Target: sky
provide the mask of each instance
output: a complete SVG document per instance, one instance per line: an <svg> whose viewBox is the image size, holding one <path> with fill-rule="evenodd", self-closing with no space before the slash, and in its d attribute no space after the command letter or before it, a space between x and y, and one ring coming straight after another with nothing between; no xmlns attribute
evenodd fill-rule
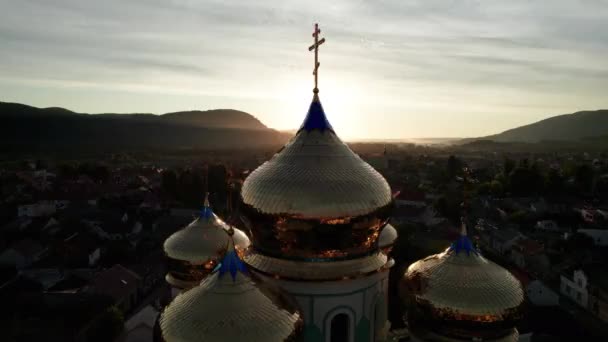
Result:
<svg viewBox="0 0 608 342"><path fill-rule="evenodd" d="M284 130L298 128L312 98L314 56L307 48L312 42L313 23L318 22L326 42L320 47L319 94L330 122L343 139L397 139L431 137L471 137L491 134L556 115L608 107L608 0L417 0L333 0L329 1L207 0L0 0L0 101L18 102L40 107L61 106L78 112L159 113L198 109L233 108L253 114L269 127Z"/></svg>

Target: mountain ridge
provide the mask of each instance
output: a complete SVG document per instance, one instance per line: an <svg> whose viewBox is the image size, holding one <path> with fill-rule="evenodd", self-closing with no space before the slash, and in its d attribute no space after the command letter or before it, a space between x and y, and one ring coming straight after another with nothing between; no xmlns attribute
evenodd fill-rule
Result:
<svg viewBox="0 0 608 342"><path fill-rule="evenodd" d="M580 141L586 139L608 135L608 109L601 109L597 110L591 110L579 111L574 113L557 115L525 125L513 128L500 133L476 138L463 139L461 142L465 143L477 140L488 140L496 142L520 142L535 143L545 141Z"/></svg>
<svg viewBox="0 0 608 342"><path fill-rule="evenodd" d="M290 136L269 128L251 114L233 109L219 109L203 111L194 110L168 113L160 115L143 113L117 114L113 113L90 114L74 112L61 107L39 108L18 103L0 102L0 140L5 150L51 150L55 148L70 149L80 148L84 149L105 148L201 148L218 149L251 148L282 145Z"/></svg>

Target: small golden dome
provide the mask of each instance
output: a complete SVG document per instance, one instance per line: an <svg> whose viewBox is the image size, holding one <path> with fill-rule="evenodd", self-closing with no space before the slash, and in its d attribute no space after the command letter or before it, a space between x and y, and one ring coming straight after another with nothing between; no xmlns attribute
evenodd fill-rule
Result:
<svg viewBox="0 0 608 342"><path fill-rule="evenodd" d="M425 325L427 330L450 336L460 337L499 338L511 335L515 326L521 315L521 311L524 301L524 293L520 282L507 270L480 255L466 235L466 229L463 228L463 235L443 253L429 256L410 265L404 276L402 289L405 293L406 303L409 307L408 318L413 326Z"/></svg>
<svg viewBox="0 0 608 342"><path fill-rule="evenodd" d="M387 224L381 231L378 240L378 247L386 254L390 253L394 244L398 237L398 232L391 224Z"/></svg>
<svg viewBox="0 0 608 342"><path fill-rule="evenodd" d="M320 102L316 94L304 123L294 138L269 160L256 169L246 178L241 192L243 220L251 233L254 247L258 251L269 256L311 260L345 258L367 254L373 250L380 230L386 223L391 212L392 202L391 190L385 179L338 138L327 121Z"/></svg>
<svg viewBox="0 0 608 342"><path fill-rule="evenodd" d="M160 325L164 342L232 341L270 342L277 341L294 341L299 337L303 327L303 318L294 299L281 289L258 278L250 273L233 248L233 242L230 241L225 255L217 269L198 286L177 296L165 309L160 319Z"/></svg>
<svg viewBox="0 0 608 342"><path fill-rule="evenodd" d="M169 260L169 270L166 279L170 284L178 288L189 288L196 285L214 269L225 253L229 237L227 230L231 228L213 213L206 200L205 205L201 211L200 216L187 226L171 235L164 243L164 251ZM249 247L250 241L242 231L234 228L234 236L237 250L243 251Z"/></svg>

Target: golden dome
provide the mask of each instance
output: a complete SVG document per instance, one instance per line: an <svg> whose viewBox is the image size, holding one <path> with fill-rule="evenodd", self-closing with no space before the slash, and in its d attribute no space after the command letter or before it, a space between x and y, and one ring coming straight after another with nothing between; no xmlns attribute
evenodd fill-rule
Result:
<svg viewBox="0 0 608 342"><path fill-rule="evenodd" d="M387 224L381 231L378 240L378 246L385 254L389 254L394 244L398 237L398 232L391 224Z"/></svg>
<svg viewBox="0 0 608 342"><path fill-rule="evenodd" d="M166 277L167 282L178 288L189 288L196 285L214 269L220 259L224 256L229 238L227 230L231 228L212 212L207 199L199 217L184 228L176 232L164 241L164 251L169 260L169 271ZM244 232L235 229L234 238L237 250L242 251L249 247L250 242Z"/></svg>
<svg viewBox="0 0 608 342"><path fill-rule="evenodd" d="M507 270L480 255L466 235L466 229L463 228L463 233L459 239L442 253L430 256L411 264L403 277L404 289L410 309L408 315L412 326L424 325L428 330L456 337L478 337L486 339L493 339L510 336L520 315L524 299L524 293L520 282Z"/></svg>
<svg viewBox="0 0 608 342"><path fill-rule="evenodd" d="M386 223L391 211L392 200L390 187L384 178L340 140L328 123L316 93L305 121L295 136L274 156L251 173L244 182L241 193L243 220L251 232L254 248L261 253L271 256L301 259L334 259L366 254L373 250L380 230Z"/></svg>
<svg viewBox="0 0 608 342"><path fill-rule="evenodd" d="M215 272L207 278L198 286L177 296L165 309L159 321L164 342L233 341L270 342L277 341L293 341L300 336L303 325L302 315L293 299L287 293L271 284L264 282L254 275L250 274L232 246L232 242L229 242L228 251Z"/></svg>

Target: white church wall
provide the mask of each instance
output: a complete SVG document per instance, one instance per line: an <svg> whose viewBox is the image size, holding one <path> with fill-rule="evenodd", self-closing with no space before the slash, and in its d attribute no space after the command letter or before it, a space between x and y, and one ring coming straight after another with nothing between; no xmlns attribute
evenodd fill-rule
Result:
<svg viewBox="0 0 608 342"><path fill-rule="evenodd" d="M305 341L313 341L328 342L330 337L331 319L341 313L347 314L350 319L349 326L351 333L349 341L353 342L360 341L373 341L376 333L383 335L388 329L388 271L384 271L371 274L367 276L354 279L318 282L306 281L294 281L262 277L281 286L296 299L304 315L305 324L315 326L318 330L320 339L309 339ZM377 314L375 309L379 302L378 319L382 322L376 323Z"/></svg>

